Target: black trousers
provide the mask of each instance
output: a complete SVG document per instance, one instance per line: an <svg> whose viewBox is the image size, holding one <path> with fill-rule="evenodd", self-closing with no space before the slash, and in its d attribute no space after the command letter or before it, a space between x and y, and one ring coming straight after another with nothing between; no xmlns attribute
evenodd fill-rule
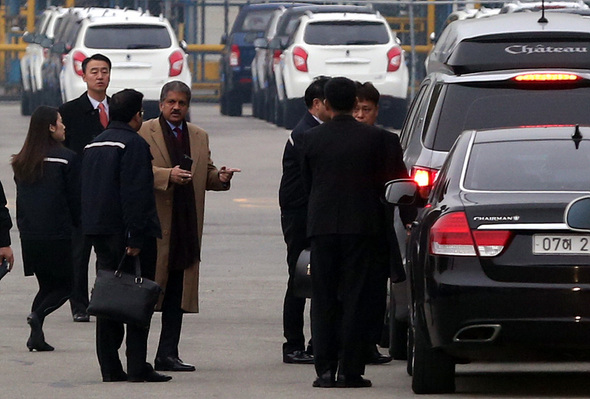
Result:
<svg viewBox="0 0 590 399"><path fill-rule="evenodd" d="M21 242L23 259L26 269L33 272L38 282L39 288L32 304L31 311L36 314L42 325L45 317L60 307L66 302L70 295L72 287L72 267L71 242L69 239L63 240L34 240L22 239Z"/></svg>
<svg viewBox="0 0 590 399"><path fill-rule="evenodd" d="M161 310L162 314L161 331L158 348L156 355L157 358L172 357L179 357L178 347L179 345L184 311L181 309L184 273L184 270L175 270L169 272L168 280L165 288L165 292Z"/></svg>
<svg viewBox="0 0 590 399"><path fill-rule="evenodd" d="M122 344L125 333L125 324L103 318L97 316L96 325L96 344L97 354L103 378L115 376L123 371L118 352ZM128 324L126 328L126 344L127 372L130 377L141 377L145 373L146 367L147 345L149 328ZM115 235L97 235L89 236L96 252L97 258L97 269L116 270L125 250L125 239L123 234ZM153 279L155 274L156 254L156 238L147 238L143 248L139 255L143 277Z"/></svg>
<svg viewBox="0 0 590 399"><path fill-rule="evenodd" d="M88 293L88 269L92 246L90 238L82 233L82 227L74 228L72 239L73 274L73 283L72 292L69 300L71 309L72 315L81 314L86 314L89 302Z"/></svg>
<svg viewBox="0 0 590 399"><path fill-rule="evenodd" d="M305 249L310 247L310 242L306 235L306 227L307 211L305 209L296 211L282 212L281 217L281 224L285 242L287 246L287 254L288 276L287 288L284 299L283 310L283 330L286 341L283 345L283 354L295 352L305 350L305 338L303 330L304 326L304 315L306 298L296 297L293 292L294 290L294 279L296 264L300 253Z"/></svg>
<svg viewBox="0 0 590 399"><path fill-rule="evenodd" d="M374 315L370 308L374 299L372 294L374 281L371 277L376 266L377 237L357 235L320 235L311 238L312 302L312 332L316 374L320 376L328 371L334 375L357 376L364 374L367 355L371 346L371 324L374 319Z"/></svg>

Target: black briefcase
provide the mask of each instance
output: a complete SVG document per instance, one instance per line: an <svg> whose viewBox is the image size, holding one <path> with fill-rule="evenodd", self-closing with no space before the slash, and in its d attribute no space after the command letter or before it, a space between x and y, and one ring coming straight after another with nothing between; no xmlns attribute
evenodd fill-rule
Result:
<svg viewBox="0 0 590 399"><path fill-rule="evenodd" d="M149 279L141 277L139 257L131 257L135 267L135 274L123 272L122 268L126 261L126 254L121 261L116 271L108 270L98 270L89 305L87 310L90 315L106 318L123 323L149 327L153 313L162 288L155 282Z"/></svg>
<svg viewBox="0 0 590 399"><path fill-rule="evenodd" d="M301 252L298 258L295 269L295 273L293 281L294 285L294 295L298 297L307 298L311 298L312 294L311 276L310 255L310 249L306 249Z"/></svg>

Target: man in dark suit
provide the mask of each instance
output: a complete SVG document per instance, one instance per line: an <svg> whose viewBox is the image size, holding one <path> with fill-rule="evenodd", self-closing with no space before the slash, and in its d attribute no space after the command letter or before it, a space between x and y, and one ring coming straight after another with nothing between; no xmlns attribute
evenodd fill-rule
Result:
<svg viewBox="0 0 590 399"><path fill-rule="evenodd" d="M313 387L370 387L371 381L363 378L366 359L371 347L371 339L366 327L371 325L373 315L370 308L374 300L374 279L386 265L383 261L386 221L383 203L384 186L387 181L407 175L406 169L396 170L400 161L392 148L390 134L378 128L357 121L351 116L356 103L356 84L349 79L341 77L329 80L325 87L326 107L332 114L332 120L305 132L303 142L302 175L309 194L307 233L311 240L312 312L312 334L317 379L313 382Z"/></svg>
<svg viewBox="0 0 590 399"><path fill-rule="evenodd" d="M325 77L319 77L313 81L305 91L304 99L308 110L291 133L285 147L282 161L283 171L279 191L279 203L281 210L281 224L285 242L287 246L287 263L289 276L283 306L283 328L286 341L283 345L283 362L305 364L313 363L313 352L310 344L305 352L305 339L303 331L304 323L304 314L306 299L294 295L294 279L296 264L299 256L304 249L309 248L309 241L306 235L306 227L308 195L304 188L301 176L301 168L299 142L304 132L328 120L330 116L327 112L324 103L324 87L329 78Z"/></svg>
<svg viewBox="0 0 590 399"><path fill-rule="evenodd" d="M70 101L60 106L59 110L67 131L66 138L64 142L65 146L74 151L81 157L85 146L103 131L108 123L109 99L106 94L110 79L111 61L105 56L101 54L95 54L83 60L82 67L83 73L82 77L87 85L87 91L78 98ZM74 322L89 322L89 317L86 309L88 305L88 266L92 244L81 232L80 228L75 228L72 243L73 253L74 275L73 291L70 300L72 314Z"/></svg>

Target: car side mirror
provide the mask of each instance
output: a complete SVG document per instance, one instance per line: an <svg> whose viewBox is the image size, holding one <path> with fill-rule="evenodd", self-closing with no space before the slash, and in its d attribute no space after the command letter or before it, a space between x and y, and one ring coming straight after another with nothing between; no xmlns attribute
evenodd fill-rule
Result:
<svg viewBox="0 0 590 399"><path fill-rule="evenodd" d="M418 185L414 180L410 179L398 179L386 183L386 187L385 196L387 202L394 205L412 205L416 201L416 197L418 192Z"/></svg>
<svg viewBox="0 0 590 399"><path fill-rule="evenodd" d="M590 196L579 198L573 201L566 207L565 214L565 222L569 228L573 230L590 232Z"/></svg>
<svg viewBox="0 0 590 399"><path fill-rule="evenodd" d="M258 38L254 40L253 44L255 48L259 48L266 49L268 48L268 43L267 39L263 38Z"/></svg>
<svg viewBox="0 0 590 399"><path fill-rule="evenodd" d="M25 32L22 37L23 41L26 43L34 43L35 41L35 34L29 32Z"/></svg>
<svg viewBox="0 0 590 399"><path fill-rule="evenodd" d="M187 42L185 40L181 40L179 43L179 45L184 52L186 53L187 51Z"/></svg>
<svg viewBox="0 0 590 399"><path fill-rule="evenodd" d="M54 43L52 47L51 45L51 52L55 54L64 54L68 52L67 47L66 49L66 44L62 42L56 42L58 43Z"/></svg>
<svg viewBox="0 0 590 399"><path fill-rule="evenodd" d="M272 38L268 44L268 48L273 49L280 49L281 47L281 42L279 38Z"/></svg>

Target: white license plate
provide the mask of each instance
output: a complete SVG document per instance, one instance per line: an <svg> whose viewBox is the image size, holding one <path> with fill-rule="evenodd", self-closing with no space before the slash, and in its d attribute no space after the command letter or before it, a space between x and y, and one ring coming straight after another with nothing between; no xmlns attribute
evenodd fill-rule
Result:
<svg viewBox="0 0 590 399"><path fill-rule="evenodd" d="M557 235L553 234L549 235L543 235L537 234L533 236L533 254L555 254L586 255L590 254L590 235Z"/></svg>

